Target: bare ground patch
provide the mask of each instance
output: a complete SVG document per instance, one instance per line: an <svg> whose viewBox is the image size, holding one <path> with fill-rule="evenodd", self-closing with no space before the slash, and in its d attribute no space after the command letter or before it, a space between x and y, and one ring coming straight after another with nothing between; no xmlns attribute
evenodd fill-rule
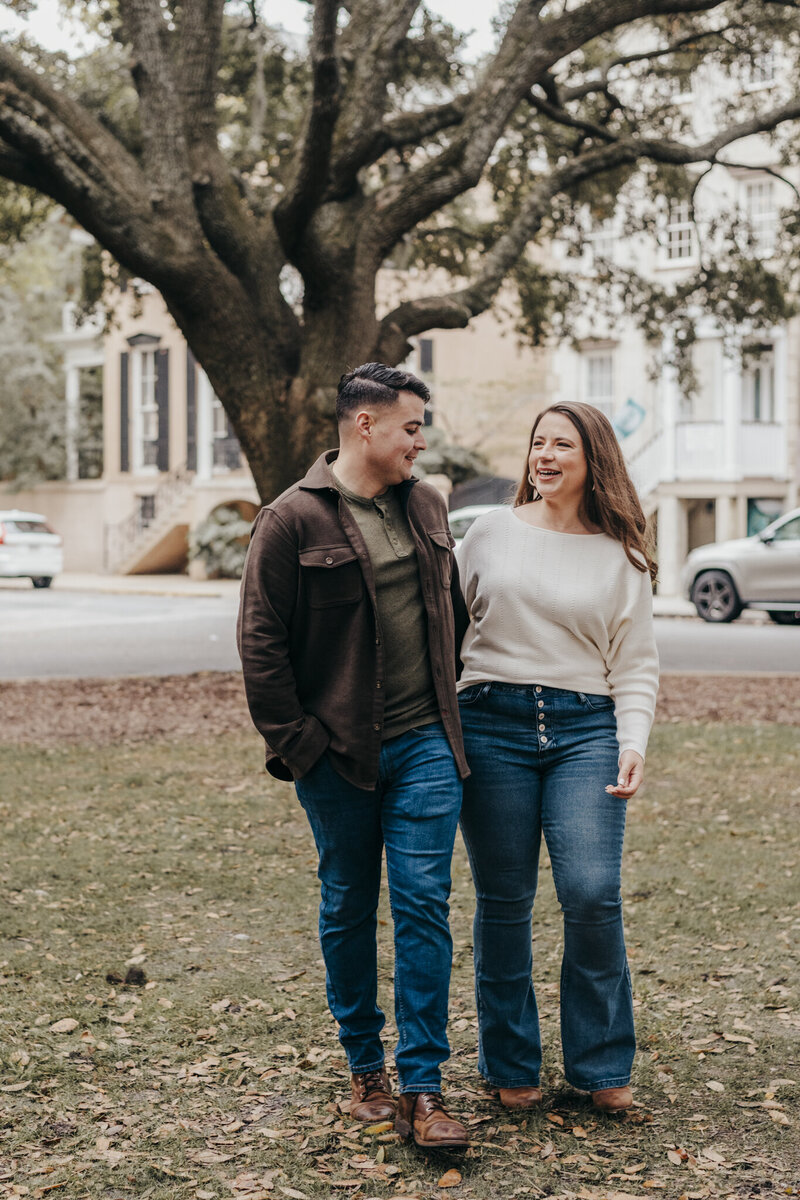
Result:
<svg viewBox="0 0 800 1200"><path fill-rule="evenodd" d="M247 733L251 728L240 674L233 672L198 672L193 675L112 679L43 680L0 683L0 744L35 744L80 743L98 745L209 736L228 733ZM800 725L800 675L668 675L662 677L656 720L708 723L770 723Z"/></svg>

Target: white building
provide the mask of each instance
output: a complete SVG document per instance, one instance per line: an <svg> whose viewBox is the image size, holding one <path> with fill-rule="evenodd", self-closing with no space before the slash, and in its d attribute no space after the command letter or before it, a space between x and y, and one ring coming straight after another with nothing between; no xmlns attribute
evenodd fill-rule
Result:
<svg viewBox="0 0 800 1200"><path fill-rule="evenodd" d="M653 378L653 367L671 351L667 341L649 345L631 317L586 321L573 346L562 345L555 353L556 399L578 399L600 406L618 425L624 450L647 514L654 522L659 563L659 589L662 594L678 593L680 567L689 550L702 543L752 534L779 513L797 505L800 470L800 320L794 319L776 327L764 327L754 320L726 345L720 325L710 315L699 318L692 360L698 383L693 393L680 385L675 369L663 365ZM698 183L693 221L689 203L665 200L658 216L658 233L623 236L614 220L590 227L583 256L574 266L590 280L602 260L634 268L666 287L685 278L723 246L714 245L714 217L736 215L749 252L767 260L773 256L780 209L797 201L792 186L777 175L775 151L766 138L752 137L734 144L725 156L732 166L716 165ZM698 69L688 90L677 97L691 115L698 141L709 133L708 120L723 83ZM770 105L778 88L778 59L772 54L757 62L745 87L764 92ZM571 262L560 247L564 267ZM736 81L723 82L729 91Z"/></svg>

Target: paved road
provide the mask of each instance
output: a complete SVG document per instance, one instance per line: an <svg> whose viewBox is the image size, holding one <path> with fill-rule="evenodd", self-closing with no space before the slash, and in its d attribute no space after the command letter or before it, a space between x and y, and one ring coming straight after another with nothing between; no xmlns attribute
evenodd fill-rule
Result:
<svg viewBox="0 0 800 1200"><path fill-rule="evenodd" d="M239 663L233 636L238 599L234 591L219 597L96 594L91 592L43 591L0 585L0 679L178 674L202 670L238 670ZM709 626L696 619L659 618L655 624L663 669L671 671L800 673L800 627L782 627L747 619L725 626Z"/></svg>
<svg viewBox="0 0 800 1200"><path fill-rule="evenodd" d="M742 620L725 625L709 625L697 618L659 618L656 622L656 633L662 671L729 673L765 672L772 674L800 673L800 626L778 626L769 621Z"/></svg>
<svg viewBox="0 0 800 1200"><path fill-rule="evenodd" d="M236 597L184 597L22 590L0 587L0 679L47 677L113 677L129 675L184 674L199 670L234 670L240 666L235 644Z"/></svg>

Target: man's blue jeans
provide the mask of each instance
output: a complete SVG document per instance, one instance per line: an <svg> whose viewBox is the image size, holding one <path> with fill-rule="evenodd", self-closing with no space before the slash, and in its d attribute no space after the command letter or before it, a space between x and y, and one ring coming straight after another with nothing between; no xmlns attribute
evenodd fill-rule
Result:
<svg viewBox="0 0 800 1200"><path fill-rule="evenodd" d="M377 910L380 887L382 850L385 845L395 950L395 1017L399 1034L395 1057L401 1092L438 1092L441 1086L440 1065L450 1054L446 1031L452 946L448 923L451 861L462 798L461 781L442 725L435 722L389 740L382 746L378 786L370 792L349 784L331 766L325 755L296 785L298 797L308 817L318 849L321 886L319 931L326 972L328 1002L353 1074L382 1068L384 1055L380 1034L386 1019L377 1004Z"/></svg>
<svg viewBox="0 0 800 1200"><path fill-rule="evenodd" d="M603 790L617 779L618 751L614 710L610 697L539 686L519 686L493 682L469 686L458 696L471 777L465 782L462 826L478 897L474 934L480 1072L496 1087L537 1085L541 1062L541 1041L532 973L531 915L537 886L540 841L544 833L551 860L555 887L564 916L564 948L561 977L561 1035L566 1079L579 1090L592 1091L628 1084L635 1047L632 995L623 934L620 876L626 803Z"/></svg>

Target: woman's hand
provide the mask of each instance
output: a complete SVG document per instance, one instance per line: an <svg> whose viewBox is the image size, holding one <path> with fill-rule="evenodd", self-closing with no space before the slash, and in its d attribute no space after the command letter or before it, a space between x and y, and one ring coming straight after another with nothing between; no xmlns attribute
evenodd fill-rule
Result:
<svg viewBox="0 0 800 1200"><path fill-rule="evenodd" d="M644 761L641 755L632 750L627 750L620 754L617 785L608 785L605 790L608 794L627 799L634 795L643 781L643 775Z"/></svg>

